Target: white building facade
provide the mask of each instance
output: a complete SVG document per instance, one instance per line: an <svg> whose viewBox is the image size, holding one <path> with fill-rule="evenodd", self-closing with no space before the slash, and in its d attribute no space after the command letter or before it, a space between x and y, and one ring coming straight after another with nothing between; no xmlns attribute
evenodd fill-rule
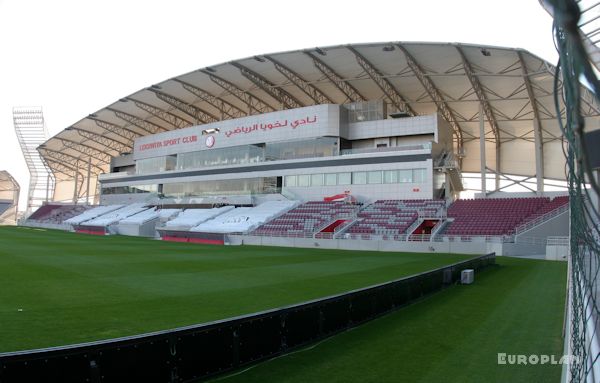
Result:
<svg viewBox="0 0 600 383"><path fill-rule="evenodd" d="M326 104L286 110L207 124L141 137L135 140L133 154L114 158L111 165L111 173L100 176L101 190L101 203L121 203L145 201L149 203L209 203L254 204L265 199L289 198L303 201L318 200L342 194L350 195L362 203L382 199L426 199L447 197L451 192L445 173L441 172L438 165L453 152L451 130L443 119L436 114L413 117L386 115L383 103L375 101L345 105Z"/></svg>

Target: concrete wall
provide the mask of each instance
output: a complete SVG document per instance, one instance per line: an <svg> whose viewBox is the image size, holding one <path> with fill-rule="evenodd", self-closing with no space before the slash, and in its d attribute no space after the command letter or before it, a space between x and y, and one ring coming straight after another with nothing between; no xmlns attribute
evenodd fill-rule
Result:
<svg viewBox="0 0 600 383"><path fill-rule="evenodd" d="M502 248L502 244L494 244L482 242L472 242L468 243L452 242L409 242L374 240L351 240L300 238L247 236L241 235L227 235L229 245L242 245L277 246L286 247L317 248L369 251L404 252L445 253L481 254L498 250L497 255L501 255Z"/></svg>
<svg viewBox="0 0 600 383"><path fill-rule="evenodd" d="M566 261L569 254L569 245L547 245L545 251L546 259L553 260Z"/></svg>
<svg viewBox="0 0 600 383"><path fill-rule="evenodd" d="M545 254L545 250L546 248L544 244L537 244L515 243L504 243L503 246L503 255L511 256L534 255L541 255Z"/></svg>

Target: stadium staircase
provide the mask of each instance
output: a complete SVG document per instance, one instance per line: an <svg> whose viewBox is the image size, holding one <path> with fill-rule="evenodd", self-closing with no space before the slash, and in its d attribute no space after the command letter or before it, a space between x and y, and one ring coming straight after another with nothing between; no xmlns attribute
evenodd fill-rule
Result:
<svg viewBox="0 0 600 383"><path fill-rule="evenodd" d="M164 226L157 228L161 229L179 231L187 231L194 227L195 227L208 220L234 209L234 206L224 206L222 207L204 209L200 209L190 208L186 209L180 213L173 219L165 223Z"/></svg>
<svg viewBox="0 0 600 383"><path fill-rule="evenodd" d="M220 233L246 233L253 230L267 221L270 220L295 206L298 202L285 200L286 201L269 201L253 207L242 207L233 209L224 214L216 216L212 219L202 223L190 229L193 232Z"/></svg>
<svg viewBox="0 0 600 383"><path fill-rule="evenodd" d="M71 225L65 223L65 221L82 214L88 210L92 209L94 206L86 205L58 204L47 204L42 206L29 216L26 221L21 224L25 226L38 227L65 230L71 230Z"/></svg>
<svg viewBox="0 0 600 383"><path fill-rule="evenodd" d="M119 221L117 228L118 234L124 235L135 236L156 237L157 235L156 227L160 225L164 225L171 219L175 218L183 209L176 209L155 207L150 209L143 211Z"/></svg>
<svg viewBox="0 0 600 383"><path fill-rule="evenodd" d="M350 221L354 220L359 209L359 205L346 203L341 201L309 201L262 225L250 233L251 235L313 238L318 234L322 237L327 235L332 236L339 228L343 227ZM328 228L332 228L332 232L320 233Z"/></svg>
<svg viewBox="0 0 600 383"><path fill-rule="evenodd" d="M435 221L439 222L444 216L445 204L445 200L379 200L367 206L360 211L357 216L357 220L336 236L337 238L356 239L392 239L399 240L405 238L406 235L410 235L421 227L420 233L424 231L424 227L430 225L426 221Z"/></svg>
<svg viewBox="0 0 600 383"><path fill-rule="evenodd" d="M440 157L436 162L435 170L443 172L448 175L449 180L451 188L454 192L459 192L465 190L462 181L462 177L458 163L453 154L448 152L443 152Z"/></svg>

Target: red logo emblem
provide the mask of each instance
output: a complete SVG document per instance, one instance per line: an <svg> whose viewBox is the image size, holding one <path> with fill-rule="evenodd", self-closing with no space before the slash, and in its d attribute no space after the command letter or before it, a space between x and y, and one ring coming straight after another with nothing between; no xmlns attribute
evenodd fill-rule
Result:
<svg viewBox="0 0 600 383"><path fill-rule="evenodd" d="M206 147L210 148L214 146L215 142L215 137L213 136L208 136L205 141L205 143Z"/></svg>

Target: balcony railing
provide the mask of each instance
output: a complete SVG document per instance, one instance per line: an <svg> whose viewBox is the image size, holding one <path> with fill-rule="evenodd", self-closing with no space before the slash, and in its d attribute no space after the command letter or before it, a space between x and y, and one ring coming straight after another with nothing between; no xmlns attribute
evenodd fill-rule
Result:
<svg viewBox="0 0 600 383"><path fill-rule="evenodd" d="M426 144L410 145L399 146L391 147L367 148L361 149L344 149L340 151L340 155L348 155L370 153L390 152L403 151L431 150L431 143L424 143Z"/></svg>

